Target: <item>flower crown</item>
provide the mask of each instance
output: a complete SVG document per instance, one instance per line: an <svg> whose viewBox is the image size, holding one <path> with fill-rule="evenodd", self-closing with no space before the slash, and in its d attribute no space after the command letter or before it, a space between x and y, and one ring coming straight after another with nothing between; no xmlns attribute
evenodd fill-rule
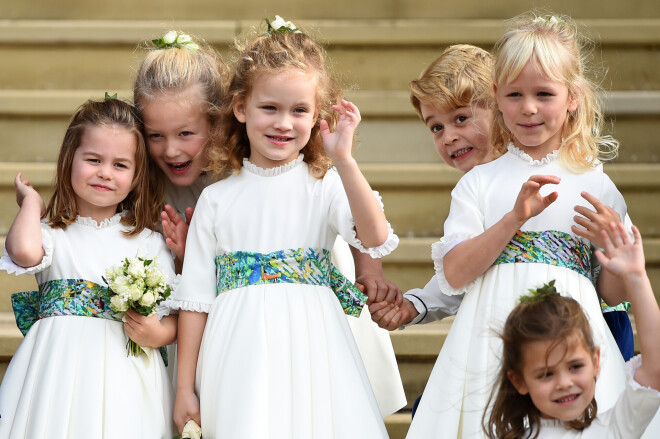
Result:
<svg viewBox="0 0 660 439"><path fill-rule="evenodd" d="M554 285L556 280L551 280L550 282L537 289L529 289L530 294L522 296L518 299L520 304L530 304L542 301L551 296L560 296L560 295Z"/></svg>
<svg viewBox="0 0 660 439"><path fill-rule="evenodd" d="M535 17L532 21L532 23L540 23L561 24L565 24L564 20L553 15L548 18L543 17L541 16Z"/></svg>
<svg viewBox="0 0 660 439"><path fill-rule="evenodd" d="M195 51L199 49L199 45L195 43L189 35L181 33L180 34L173 30L171 30L159 38L152 41L156 49L164 49L175 48L184 49L190 51Z"/></svg>
<svg viewBox="0 0 660 439"><path fill-rule="evenodd" d="M112 95L111 95L106 91L105 93L104 100L113 99L118 99L118 95L119 94L115 93Z"/></svg>
<svg viewBox="0 0 660 439"><path fill-rule="evenodd" d="M302 33L302 31L295 26L291 21L286 21L280 16L276 14L275 20L271 21L267 18L264 19L267 25L266 35L272 35L276 33Z"/></svg>

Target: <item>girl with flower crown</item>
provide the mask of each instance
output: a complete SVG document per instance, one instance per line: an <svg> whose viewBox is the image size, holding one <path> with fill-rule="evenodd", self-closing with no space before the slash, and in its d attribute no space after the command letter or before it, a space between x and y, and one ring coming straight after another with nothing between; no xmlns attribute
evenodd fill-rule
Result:
<svg viewBox="0 0 660 439"><path fill-rule="evenodd" d="M597 250L596 255L603 266L622 280L636 318L641 355L630 360L626 365L625 389L612 408L603 411L597 404L594 395L600 368L601 350L594 342L591 326L579 303L568 297L560 296L551 285L522 298L507 319L501 334L503 342L502 365L493 394L493 410L484 416L484 427L489 439L542 438L600 438L638 439L646 432L648 437L659 437L647 429L660 405L660 340L657 336L660 331L660 312L645 269L643 247L639 231L633 226L634 243L623 225L611 223L609 233L602 232L607 256Z"/></svg>
<svg viewBox="0 0 660 439"><path fill-rule="evenodd" d="M172 282L174 277L172 260L162 236L149 229L157 224L160 200L151 196L148 174L148 160L137 113L131 105L111 98L99 102L90 101L82 105L75 114L66 132L58 159L54 193L46 209L39 194L19 174L15 180L17 199L20 209L6 238L4 255L0 260L0 268L10 273L35 275L40 291L14 294L12 301L18 324L25 337L12 359L0 387L0 438L172 438L173 393L163 360L157 348L172 342L176 337L176 318L160 307L159 313L145 317L133 311L118 313L105 280L125 258L141 257L156 260L162 273ZM127 336L143 348L144 354L127 356Z"/></svg>
<svg viewBox="0 0 660 439"><path fill-rule="evenodd" d="M587 206L582 194L587 192L611 208L622 218L626 218L626 205L619 191L600 167L600 160L610 157L616 152L617 142L600 133L602 118L594 85L584 76L584 60L577 31L568 18L540 17L533 20L524 16L497 42L494 72L495 94L498 110L491 134L493 147L509 150L501 157L490 163L476 167L462 178L452 192L452 205L444 229L445 235L432 249L441 290L449 295L465 293L463 302L441 351L408 434L408 438L482 437L481 421L495 377L501 343L494 335L494 328L500 328L518 298L529 286L556 279L557 289L568 293L581 304L590 320L596 341L601 347L601 369L596 394L599 408L606 410L612 406L623 388L624 376L622 357L600 313L599 297L591 281L592 252L591 243L573 232L575 206ZM616 304L625 298L620 280L603 269L598 277L598 292L607 303Z"/></svg>
<svg viewBox="0 0 660 439"><path fill-rule="evenodd" d="M206 169L209 163L208 153L215 141L212 134L220 129L221 118L219 109L228 85L227 68L215 50L185 34L171 31L153 42L156 50L150 50L139 67L134 86L134 101L144 120L145 138L151 157L156 165L152 171L158 191L163 191L166 205L163 217L163 229L179 270L184 259L187 231L193 211L202 190L213 182ZM389 334L371 321L367 310L358 317L347 316L383 416L389 415L404 406L406 402ZM365 288L365 293L376 300L397 303L401 301L400 291L383 277L380 260L350 249L342 238L338 237L331 252L334 265L349 279L357 279ZM271 23L272 28L285 28L293 26L278 16Z"/></svg>
<svg viewBox="0 0 660 439"><path fill-rule="evenodd" d="M187 239L182 282L170 305L180 310L177 394L174 416L180 430L190 418L201 424L204 437L385 438L388 434L344 314L359 315L366 298L350 284L342 281L330 263L329 252L338 233L351 245L377 258L392 252L398 241L387 223L381 207L351 155L353 133L361 118L355 105L339 98L341 93L327 67L324 52L308 35L287 27L276 29L270 24L268 33L258 37L242 49L222 109L224 119L218 139L209 150L210 169L226 178L204 189L199 199Z"/></svg>

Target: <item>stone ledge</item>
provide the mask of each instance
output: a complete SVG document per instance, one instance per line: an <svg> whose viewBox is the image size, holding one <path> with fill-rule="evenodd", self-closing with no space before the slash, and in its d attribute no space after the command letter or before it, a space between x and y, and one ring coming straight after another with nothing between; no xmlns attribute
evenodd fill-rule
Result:
<svg viewBox="0 0 660 439"><path fill-rule="evenodd" d="M262 25L260 20L184 20L165 25L163 21L143 20L0 20L0 44L47 45L67 44L94 45L126 44L135 45L140 41L160 34L172 28L182 29L193 34L202 36L209 42L215 44L229 44L236 35ZM334 20L295 20L298 26L320 35L321 39L332 45L356 46L360 45L383 46L427 45L450 44L460 42L487 45L492 45L502 34L505 28L504 20L494 19L338 19ZM588 33L601 44L647 45L660 43L660 19L655 18L639 19L586 19L579 22L588 28Z"/></svg>
<svg viewBox="0 0 660 439"><path fill-rule="evenodd" d="M106 90L13 90L5 89L0 91L0 115L21 116L51 116L70 117L75 110L87 99L100 99ZM358 105L363 116L368 117L407 117L416 118L417 116L410 104L408 92L400 90L392 91L379 90L369 91L352 91L348 90L346 95ZM605 110L608 115L624 116L629 115L660 115L660 91L613 91L605 94ZM132 100L132 90L112 90L109 92L117 92L120 99L127 100Z"/></svg>

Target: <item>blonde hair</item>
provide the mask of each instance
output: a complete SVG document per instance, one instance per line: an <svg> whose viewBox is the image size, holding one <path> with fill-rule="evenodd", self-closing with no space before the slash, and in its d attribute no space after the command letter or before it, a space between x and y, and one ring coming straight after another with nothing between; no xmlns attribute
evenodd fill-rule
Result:
<svg viewBox="0 0 660 439"><path fill-rule="evenodd" d="M565 84L570 98L578 101L577 109L568 113L562 129L562 141L559 151L559 159L562 166L575 172L582 172L597 165L597 159L603 161L616 158L619 143L611 137L602 135L603 117L600 90L597 84L586 77L586 64L589 41L579 33L576 24L567 16L537 16L533 12L512 19L513 25L494 46L495 60L493 77L496 84L510 83L515 80L528 62L533 61L537 63L542 71L549 79ZM505 125L501 112L496 112L490 139L495 148L504 148L514 137Z"/></svg>
<svg viewBox="0 0 660 439"><path fill-rule="evenodd" d="M139 66L133 89L134 97L134 102L141 114L146 101L157 100L166 94L178 98L187 94L192 90L199 92L203 112L208 117L209 127L209 135L221 121L219 109L227 87L229 69L216 51L204 43L196 39L199 49L189 49L180 47L152 48L147 54ZM164 175L160 169L152 163L152 169L158 192L162 194L164 190ZM211 135L204 147L208 151Z"/></svg>
<svg viewBox="0 0 660 439"><path fill-rule="evenodd" d="M255 82L261 75L274 74L293 69L316 74L317 80L316 111L317 120L311 131L310 139L301 151L312 175L319 178L324 176L331 163L330 159L324 149L320 131L319 120L328 120L330 129L334 129L337 118L332 108L332 104L338 104L341 97L341 89L336 78L330 71L323 48L305 33L279 33L275 32L259 36L249 43L236 40L239 56L230 85L222 106L223 122L215 134L216 138L209 152L209 167L216 175L225 176L241 170L243 159L250 156L250 147L245 124L238 121L234 114L234 108L247 99Z"/></svg>
<svg viewBox="0 0 660 439"><path fill-rule="evenodd" d="M452 111L457 108L475 105L485 108L492 108L494 99L492 73L493 58L487 51L475 46L464 44L450 46L422 72L419 78L409 83L411 103L421 119L421 104L431 105L444 111Z"/></svg>
<svg viewBox="0 0 660 439"><path fill-rule="evenodd" d="M55 189L43 217L49 219L49 224L53 227L65 229L68 225L74 222L78 214L78 208L71 178L73 160L77 149L81 144L81 140L85 130L94 127L102 127L121 128L134 135L136 143L135 164L135 172L130 193L118 206L118 211L123 208L126 212L120 222L132 228L122 233L128 236L139 234L143 229L155 227L159 217L161 200L152 196L148 167L148 155L142 134L140 120L135 109L132 105L116 99L106 99L102 101L87 101L74 114L66 131L58 157L56 174L54 183Z"/></svg>
<svg viewBox="0 0 660 439"><path fill-rule="evenodd" d="M483 427L488 439L514 439L527 438L527 430L535 432L535 436L528 436L532 439L538 437L541 413L533 403L529 394L521 395L507 376L510 371L522 377L524 351L527 343L539 341L552 341L546 353L546 362L553 350L562 347L567 348L568 339L575 336L583 343L587 351L593 356L596 351L590 324L579 303L574 299L558 295L552 295L527 303L522 303L516 306L506 320L501 337L503 343L502 366L488 403L493 402L491 410L484 413ZM582 430L590 425L597 413L597 405L594 397L580 417L566 423L573 429Z"/></svg>

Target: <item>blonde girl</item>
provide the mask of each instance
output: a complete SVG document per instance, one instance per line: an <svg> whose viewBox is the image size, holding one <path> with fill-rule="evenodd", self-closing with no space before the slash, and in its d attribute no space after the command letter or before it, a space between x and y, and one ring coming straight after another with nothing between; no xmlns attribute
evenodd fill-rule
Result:
<svg viewBox="0 0 660 439"><path fill-rule="evenodd" d="M338 285L328 255L338 233L351 245L378 258L395 249L398 240L384 218L381 206L351 156L353 133L361 118L355 105L340 98L340 91L328 69L323 51L309 36L278 20L268 25L268 31L242 48L223 108L224 122L209 154L211 169L217 174L230 176L206 188L201 194L189 232L181 287L171 304L181 310L175 421L180 429L190 418L201 424L204 437L297 437L375 438L388 436L344 313L357 315L365 298L347 284Z"/></svg>
<svg viewBox="0 0 660 439"><path fill-rule="evenodd" d="M157 224L159 202L150 196L147 155L137 114L133 106L115 99L85 102L76 112L66 132L58 159L54 193L46 209L39 194L19 174L15 181L19 212L7 236L5 254L0 261L0 268L15 274L35 274L40 291L15 294L12 299L18 325L26 336L11 361L0 387L0 438L30 437L69 438L107 437L142 438L171 438L173 431L171 416L173 396L163 360L156 348L172 342L176 336L176 317L141 316L131 310L123 317L111 309L104 276L107 269L137 255L155 258L171 282L174 276L172 260L162 236L149 229ZM127 336L145 348L145 353L136 357L126 355Z"/></svg>
<svg viewBox="0 0 660 439"><path fill-rule="evenodd" d="M153 170L158 194L164 192L165 210L163 217L163 230L167 238L167 243L174 254L177 271L181 270L188 227L194 208L203 189L212 183L212 178L207 169L209 162L208 154L219 137L211 138L211 133L220 131L220 107L222 98L226 95L229 80L228 69L216 51L199 40L180 32L171 31L155 41L139 67L134 87L134 101L144 120L145 137L150 155L156 165ZM389 415L404 406L406 402L389 334L371 322L369 313L366 309L359 318L348 316L349 323L363 358L383 416ZM401 292L383 277L380 260L353 250L355 265L348 245L339 236L332 249L333 262L342 273L352 280L356 279L364 285L366 294L381 302L401 303Z"/></svg>
<svg viewBox="0 0 660 439"><path fill-rule="evenodd" d="M611 229L604 236L608 257L599 252L597 256L603 267L622 279L636 318L641 355L630 360L626 366L625 391L610 410L601 410L594 397L600 366L601 350L594 342L590 322L579 303L568 297L559 296L552 286L540 289L530 296L526 296L508 317L501 335L503 342L502 366L493 395L494 399L492 411L484 416L486 434L490 439L539 438L624 438L657 437L658 433L649 424L660 406L660 346L657 335L660 330L660 312L645 269L641 237L637 229L633 227L634 243L622 224L611 223Z"/></svg>
<svg viewBox="0 0 660 439"><path fill-rule="evenodd" d="M589 207L582 194L587 192L625 219L626 204L613 183L600 169L600 160L610 157L617 145L613 139L602 136L599 130L601 115L593 84L586 77L580 36L568 17L527 16L516 19L513 28L502 37L495 47L494 83L498 112L495 117L492 143L496 148L506 143L508 151L495 161L475 168L464 176L453 191L450 213L444 228L445 235L432 249L441 290L446 294L466 294L435 366L409 433L410 438L439 437L478 437L482 435L481 420L493 382L501 343L493 334L493 329L501 326L520 295L531 285L556 279L557 289L568 293L582 305L592 324L594 335L601 348L601 371L596 396L600 408L610 409L623 388L623 360L600 312L598 295L591 282L592 244L573 233L575 206ZM606 270L598 278L599 293L609 303L620 303L624 289L619 280Z"/></svg>

